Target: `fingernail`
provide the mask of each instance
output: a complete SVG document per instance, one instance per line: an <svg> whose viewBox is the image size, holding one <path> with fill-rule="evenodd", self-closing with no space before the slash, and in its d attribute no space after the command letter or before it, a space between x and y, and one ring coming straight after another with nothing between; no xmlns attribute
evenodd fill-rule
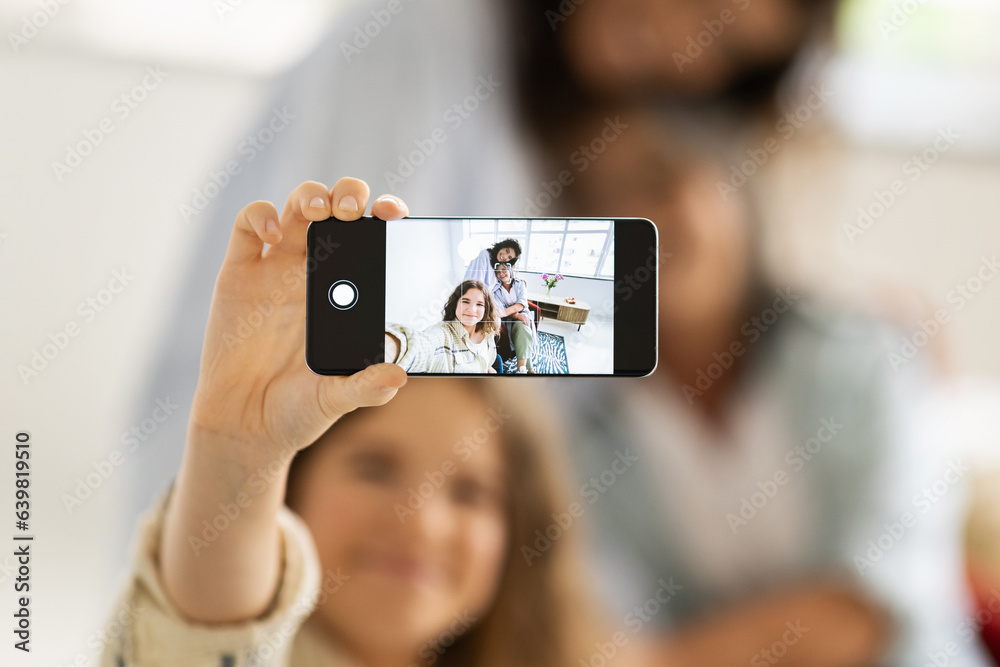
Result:
<svg viewBox="0 0 1000 667"><path fill-rule="evenodd" d="M340 199L338 203L338 208L343 211L352 212L357 212L359 208L358 202L354 196L350 195L346 195Z"/></svg>
<svg viewBox="0 0 1000 667"><path fill-rule="evenodd" d="M326 202L324 198L320 197L314 197L310 202L310 207L315 208L325 208Z"/></svg>
<svg viewBox="0 0 1000 667"><path fill-rule="evenodd" d="M280 233L280 229L277 223L274 219L269 218L265 223L265 229L268 234L274 235Z"/></svg>
<svg viewBox="0 0 1000 667"><path fill-rule="evenodd" d="M387 201L392 202L401 207L402 205L401 201L395 197L391 195L382 195L375 200L375 203L382 201Z"/></svg>

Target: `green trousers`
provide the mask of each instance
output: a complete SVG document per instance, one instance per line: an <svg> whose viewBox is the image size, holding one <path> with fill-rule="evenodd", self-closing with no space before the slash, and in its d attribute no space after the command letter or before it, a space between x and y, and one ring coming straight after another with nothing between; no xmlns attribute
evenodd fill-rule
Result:
<svg viewBox="0 0 1000 667"><path fill-rule="evenodd" d="M518 320L513 323L511 329L511 338L517 359L527 359L526 368L533 371L531 360L534 344L534 338L529 326Z"/></svg>

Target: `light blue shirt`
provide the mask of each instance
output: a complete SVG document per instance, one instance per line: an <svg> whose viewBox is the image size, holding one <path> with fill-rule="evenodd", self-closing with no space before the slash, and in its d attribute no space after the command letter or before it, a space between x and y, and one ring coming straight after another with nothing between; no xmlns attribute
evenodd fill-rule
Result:
<svg viewBox="0 0 1000 667"><path fill-rule="evenodd" d="M491 262L490 254L488 249L483 249L468 265L464 278L466 280L477 280L482 281L491 292L499 282L496 277Z"/></svg>
<svg viewBox="0 0 1000 667"><path fill-rule="evenodd" d="M522 303L524 311L528 309L528 300L526 294L526 286L524 281L520 279L513 279L510 291L506 290L503 285L498 280L492 288L492 293L495 302L499 308L505 309L517 303Z"/></svg>
<svg viewBox="0 0 1000 667"><path fill-rule="evenodd" d="M884 664L899 667L928 663L927 656L954 641L961 649L948 666L983 667L986 663L977 640L958 631L970 603L963 577L961 530L965 499L962 488L951 489L925 510L916 499L923 489L955 466L948 443L920 425L920 407L932 381L920 359L893 371L886 356L900 338L898 332L883 324L805 303L788 313L770 338L756 343L754 365L748 369L744 391L757 392L767 376L778 389L773 401L797 444L809 442L824 417L842 425L834 440L797 472L809 493L802 501L803 524L809 529L793 534L800 544L793 559L769 558L738 586L724 593L707 585L685 545L690 538L684 523L658 509L661 497L672 496L678 505L682 495L662 486L663 476L646 460L610 486L588 487L587 519L593 522L589 553L598 572L614 574L603 581L607 601L626 619L665 582L683 587L650 618L649 628L669 628L732 604L749 591L764 590L808 577L841 575L887 609L897 629ZM580 479L593 479L607 469L619 453L644 452L636 443L650 431L639 427L626 405L630 394L620 389L620 383L562 383L554 394L573 425L571 458ZM905 511L916 518L898 539L891 534ZM667 432L659 442L645 442L646 447L678 447ZM701 530L728 530L726 517L720 512L714 524ZM758 478L746 479L747 496L757 489ZM742 533L763 527L757 521L739 529ZM757 511L774 511L770 503Z"/></svg>

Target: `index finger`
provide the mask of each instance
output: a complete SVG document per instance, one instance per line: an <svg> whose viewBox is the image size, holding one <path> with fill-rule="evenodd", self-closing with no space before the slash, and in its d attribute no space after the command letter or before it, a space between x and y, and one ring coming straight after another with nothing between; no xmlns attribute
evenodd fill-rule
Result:
<svg viewBox="0 0 1000 667"><path fill-rule="evenodd" d="M376 198L372 205L372 215L386 221L400 219L409 216L408 206L401 199L393 195L383 194Z"/></svg>
<svg viewBox="0 0 1000 667"><path fill-rule="evenodd" d="M275 252L287 252L305 256L307 230L310 222L325 220L332 216L342 220L354 220L361 216L367 203L368 187L363 180L345 177L338 180L334 187L329 190L324 184L313 181L307 181L298 186L288 197L280 220L281 230L284 237L281 243L275 246Z"/></svg>
<svg viewBox="0 0 1000 667"><path fill-rule="evenodd" d="M237 263L260 258L264 243L276 243L281 237L277 222L278 217L274 205L267 201L255 201L242 208L236 218L224 261L231 263Z"/></svg>

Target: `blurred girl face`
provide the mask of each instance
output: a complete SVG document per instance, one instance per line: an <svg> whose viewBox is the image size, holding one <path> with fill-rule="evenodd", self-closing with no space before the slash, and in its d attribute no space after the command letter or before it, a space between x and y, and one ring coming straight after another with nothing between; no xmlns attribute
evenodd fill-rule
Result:
<svg viewBox="0 0 1000 667"><path fill-rule="evenodd" d="M464 326L473 326L479 323L484 316L486 307L485 296L481 290L473 288L465 292L460 298L456 306L456 317Z"/></svg>
<svg viewBox="0 0 1000 667"><path fill-rule="evenodd" d="M367 662L377 655L414 659L440 636L468 629L470 619L483 618L498 588L508 543L502 449L483 402L460 384L443 380L423 380L404 387L391 402L356 418L312 446L321 448L301 480L305 488L298 511L313 533L325 576L339 572L346 580L316 610L326 626L346 647ZM473 439L485 431L490 433L478 446Z"/></svg>

